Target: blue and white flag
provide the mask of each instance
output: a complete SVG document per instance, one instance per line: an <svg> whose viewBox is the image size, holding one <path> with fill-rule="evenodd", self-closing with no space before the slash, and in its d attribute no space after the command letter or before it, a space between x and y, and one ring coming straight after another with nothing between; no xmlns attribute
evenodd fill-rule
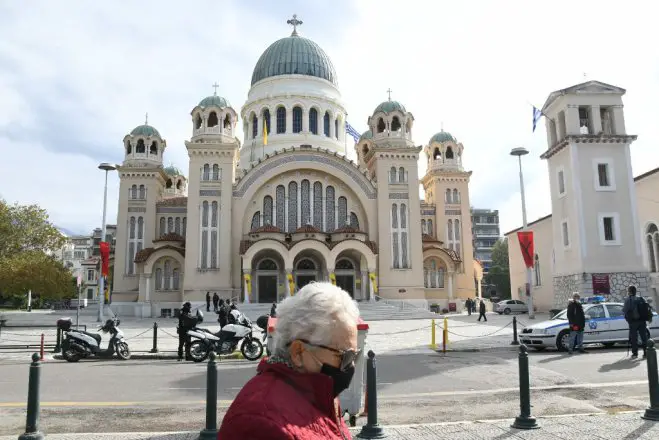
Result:
<svg viewBox="0 0 659 440"><path fill-rule="evenodd" d="M354 141L358 142L361 136L354 127L352 127L347 121L346 123L346 133L352 137L353 137Z"/></svg>
<svg viewBox="0 0 659 440"><path fill-rule="evenodd" d="M543 115L540 109L539 109L534 106L533 107L533 132L535 131L538 122Z"/></svg>

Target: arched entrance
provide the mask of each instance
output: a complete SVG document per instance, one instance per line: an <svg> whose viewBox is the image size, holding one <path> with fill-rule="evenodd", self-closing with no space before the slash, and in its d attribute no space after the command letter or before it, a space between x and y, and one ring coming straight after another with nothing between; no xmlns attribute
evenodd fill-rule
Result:
<svg viewBox="0 0 659 440"><path fill-rule="evenodd" d="M353 261L346 257L342 257L336 262L335 269L336 285L350 294L353 299L355 298L356 285L358 277L357 267Z"/></svg>
<svg viewBox="0 0 659 440"><path fill-rule="evenodd" d="M304 256L299 258L295 265L295 282L297 289L301 289L306 285L310 283L321 279L320 268L321 267L315 259L309 256Z"/></svg>
<svg viewBox="0 0 659 440"><path fill-rule="evenodd" d="M257 296L256 301L262 303L270 303L277 302L280 270L277 262L272 258L267 257L262 259L257 263L256 270L256 288Z"/></svg>

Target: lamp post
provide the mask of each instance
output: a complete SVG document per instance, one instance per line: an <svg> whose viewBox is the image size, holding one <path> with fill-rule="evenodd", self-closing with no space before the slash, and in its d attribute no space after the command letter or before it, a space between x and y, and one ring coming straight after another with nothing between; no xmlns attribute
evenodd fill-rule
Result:
<svg viewBox="0 0 659 440"><path fill-rule="evenodd" d="M518 147L511 150L510 155L518 157L521 198L523 222L523 230L527 231L528 227L525 198L524 182L522 168L521 158L529 153L529 151L522 147ZM526 291L528 295L527 299L529 319L535 319L531 287L532 277L532 267L526 267Z"/></svg>
<svg viewBox="0 0 659 440"><path fill-rule="evenodd" d="M106 220L107 198L107 190L108 172L116 169L116 166L112 165L108 163L101 163L98 168L105 171L104 199L103 200L102 228L101 235L101 242L105 241L106 229ZM103 314L104 301L105 281L102 273L99 282L99 301L98 322L103 322L104 319Z"/></svg>

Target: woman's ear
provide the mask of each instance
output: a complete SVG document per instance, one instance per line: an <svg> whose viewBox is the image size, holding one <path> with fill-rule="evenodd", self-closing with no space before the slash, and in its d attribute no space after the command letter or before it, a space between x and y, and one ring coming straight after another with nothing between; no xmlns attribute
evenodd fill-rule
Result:
<svg viewBox="0 0 659 440"><path fill-rule="evenodd" d="M293 365L297 368L302 368L303 366L302 354L304 350L302 342L297 339L290 344L289 349L290 358Z"/></svg>

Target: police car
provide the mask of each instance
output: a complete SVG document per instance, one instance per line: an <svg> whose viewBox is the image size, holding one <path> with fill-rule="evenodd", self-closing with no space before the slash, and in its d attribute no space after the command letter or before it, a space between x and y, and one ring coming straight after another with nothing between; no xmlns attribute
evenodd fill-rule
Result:
<svg viewBox="0 0 659 440"><path fill-rule="evenodd" d="M627 343L629 331L623 312L624 303L604 302L602 297L591 297L582 300L586 323L584 331L584 344L602 344L606 347L611 347L618 343ZM550 320L531 325L523 329L519 335L520 342L539 351L543 350L549 347L564 351L568 351L570 330L567 318L567 308L554 316ZM654 310L652 323L648 325L649 336L653 338L659 337L659 320Z"/></svg>

